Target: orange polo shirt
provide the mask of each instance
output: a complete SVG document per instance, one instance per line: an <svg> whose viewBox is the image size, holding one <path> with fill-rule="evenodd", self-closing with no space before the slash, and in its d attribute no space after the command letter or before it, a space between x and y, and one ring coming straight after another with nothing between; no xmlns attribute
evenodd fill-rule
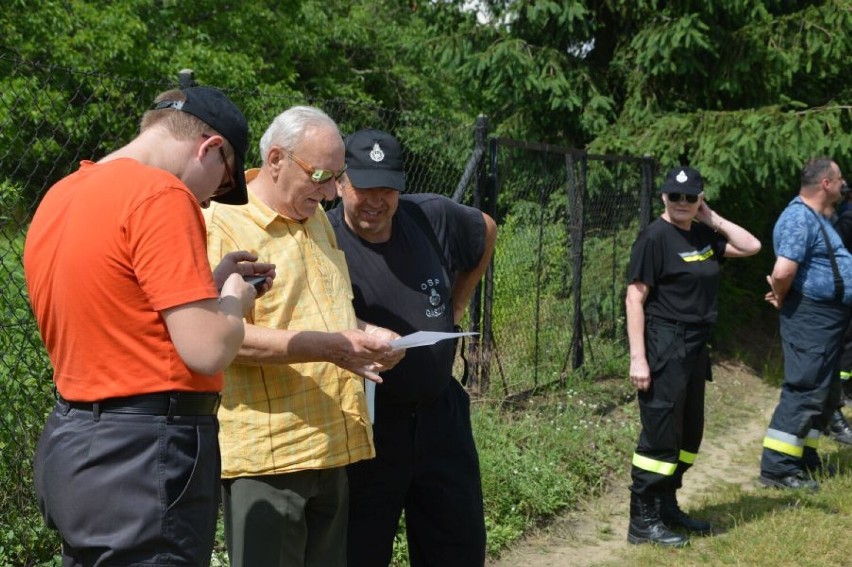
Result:
<svg viewBox="0 0 852 567"><path fill-rule="evenodd" d="M54 379L59 393L70 401L95 401L107 398L167 391L220 392L223 375L205 376L190 371L177 353L160 312L165 309L218 296L207 259L205 228L198 202L186 186L171 173L125 158L100 164L84 161L78 171L59 181L48 191L33 217L24 248L24 267L32 308L54 369Z"/></svg>

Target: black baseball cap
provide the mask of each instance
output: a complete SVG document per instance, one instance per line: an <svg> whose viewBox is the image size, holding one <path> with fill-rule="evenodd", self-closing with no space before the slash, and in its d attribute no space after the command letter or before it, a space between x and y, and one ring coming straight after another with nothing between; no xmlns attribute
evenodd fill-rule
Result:
<svg viewBox="0 0 852 567"><path fill-rule="evenodd" d="M699 195L703 190L704 185L703 180L700 174L696 169L685 166L680 166L669 171L661 188L661 193L683 193L689 195Z"/></svg>
<svg viewBox="0 0 852 567"><path fill-rule="evenodd" d="M345 140L345 160L347 168L347 173L352 184L357 189L369 189L383 187L391 188L401 192L405 191L405 179L403 151L398 141L391 135L383 131L372 129L362 129L348 136Z"/></svg>
<svg viewBox="0 0 852 567"><path fill-rule="evenodd" d="M248 125L244 115L222 91L211 87L188 87L181 90L186 97L186 101L168 100L159 101L156 105L156 109L172 108L191 114L199 119L226 138L233 148L235 164L233 170L235 187L222 195L216 196L211 199L224 204L241 205L246 204L248 200L244 170L245 155L248 147Z"/></svg>

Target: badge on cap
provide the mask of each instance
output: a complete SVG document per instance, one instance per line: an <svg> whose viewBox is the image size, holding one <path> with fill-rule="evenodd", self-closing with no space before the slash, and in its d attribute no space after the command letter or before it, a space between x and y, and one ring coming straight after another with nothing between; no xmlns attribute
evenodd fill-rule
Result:
<svg viewBox="0 0 852 567"><path fill-rule="evenodd" d="M372 160L376 162L381 162L385 158L385 154L382 150L377 141L373 146L373 148L369 155Z"/></svg>
<svg viewBox="0 0 852 567"><path fill-rule="evenodd" d="M686 173L685 173L682 169L676 177L676 180L680 183L685 183L688 179L688 177Z"/></svg>

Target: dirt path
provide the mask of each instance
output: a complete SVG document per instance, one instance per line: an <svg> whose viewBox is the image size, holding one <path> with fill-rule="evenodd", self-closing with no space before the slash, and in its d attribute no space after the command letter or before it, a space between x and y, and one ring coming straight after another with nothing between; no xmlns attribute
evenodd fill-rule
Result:
<svg viewBox="0 0 852 567"><path fill-rule="evenodd" d="M714 382L707 389L708 426L696 466L685 477L684 487L679 493L679 501L686 511L701 507L702 495L724 484L739 484L746 490L756 490L761 443L767 424L778 398L778 390L768 386L747 367L728 363L714 366ZM626 543L629 475L625 475L613 483L608 491L582 509L561 516L547 527L528 537L506 553L498 560L489 562L488 567L579 567L606 564L623 564L631 546ZM714 407L723 407L729 423L717 426L709 425Z"/></svg>

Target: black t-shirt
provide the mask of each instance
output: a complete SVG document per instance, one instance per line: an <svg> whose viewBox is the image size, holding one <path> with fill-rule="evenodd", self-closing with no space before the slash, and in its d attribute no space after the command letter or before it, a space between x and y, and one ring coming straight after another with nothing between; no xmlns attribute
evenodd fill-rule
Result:
<svg viewBox="0 0 852 567"><path fill-rule="evenodd" d="M649 286L650 290L644 306L645 314L692 324L715 323L717 315L717 300L720 277L720 269L727 240L703 223L694 222L690 230L685 231L662 219L657 219L641 232L633 245L627 282L639 281Z"/></svg>
<svg viewBox="0 0 852 567"><path fill-rule="evenodd" d="M399 206L393 220L391 237L387 242L375 244L361 239L345 223L341 204L329 212L329 219L337 236L339 248L345 253L354 292L354 308L358 318L369 323L388 328L403 336L419 330L450 332L454 329L451 296L454 273L471 270L481 259L485 244L485 224L478 209L457 204L442 196L430 194L401 195ZM376 403L404 403L428 401L440 393L452 377L454 341L444 340L433 345L409 349L401 362L392 370L382 373L383 383L376 388Z"/></svg>

